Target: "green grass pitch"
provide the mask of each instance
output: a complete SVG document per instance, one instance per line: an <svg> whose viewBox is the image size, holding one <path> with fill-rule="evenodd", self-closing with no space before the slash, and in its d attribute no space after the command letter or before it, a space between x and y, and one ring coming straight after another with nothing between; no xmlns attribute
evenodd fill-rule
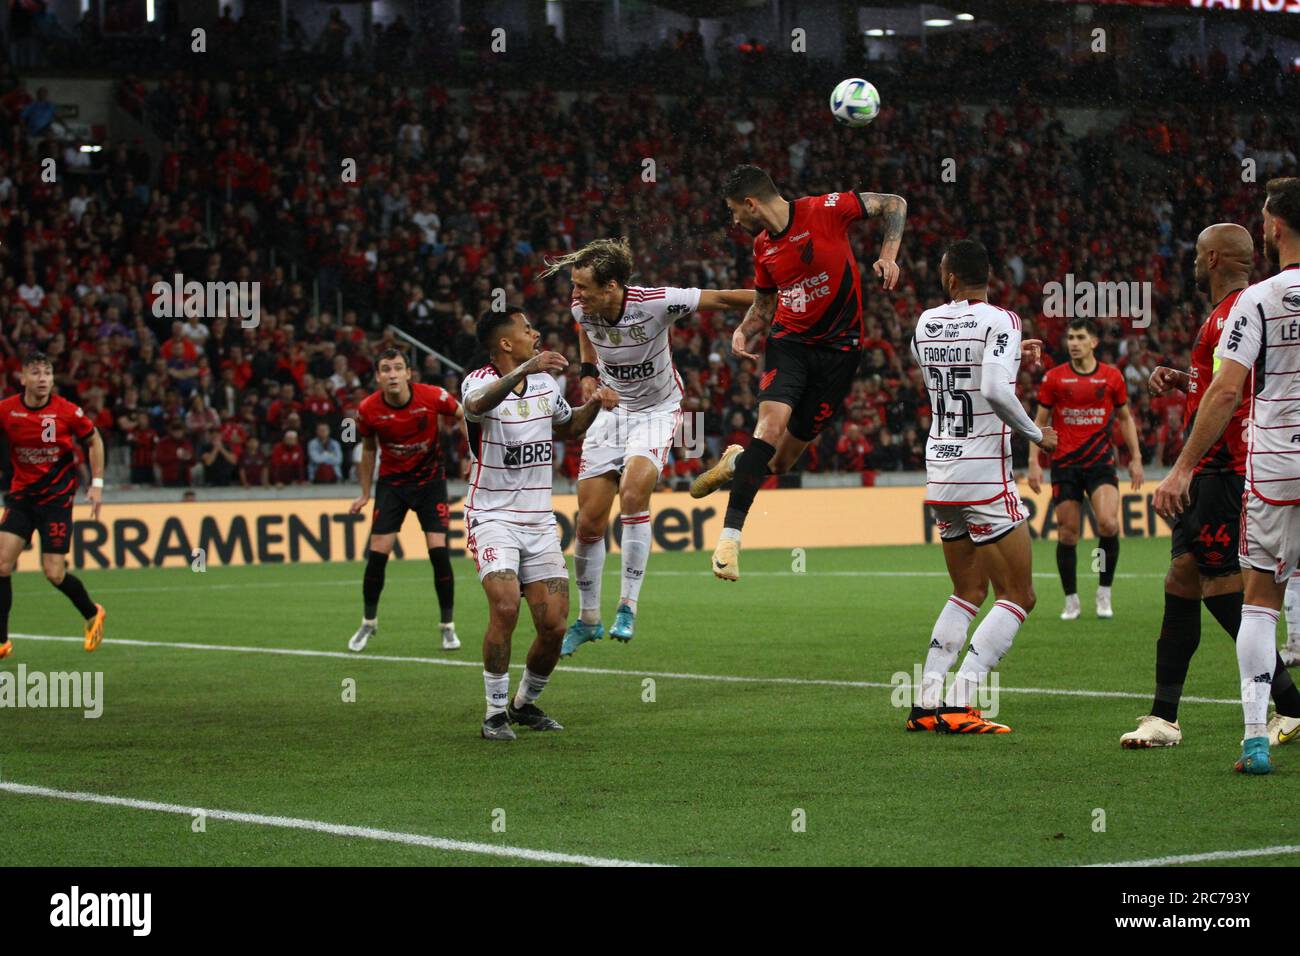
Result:
<svg viewBox="0 0 1300 956"><path fill-rule="evenodd" d="M107 642L92 656L74 642L22 639L3 670L103 670L105 707L99 720L68 710L0 709L0 782L360 827L510 848L661 864L1048 865L1112 862L1300 844L1289 793L1300 766L1300 748L1279 750L1272 778L1245 778L1230 771L1241 733L1240 707L1216 701L1183 706L1184 746L1164 751L1122 752L1117 740L1149 706L1168 542L1126 539L1121 552L1113 621L1091 615L1095 575L1081 574L1084 618L1063 624L1050 541L1035 544L1039 604L1000 669L1000 715L1014 733L965 739L906 733L889 683L922 659L933 619L949 591L937 546L807 551L805 573L793 573L789 551L745 552L739 585L712 579L706 554L653 554L634 642L589 644L559 668L540 703L568 729L499 745L478 739L484 697L478 646L487 612L469 561L456 562L460 652L440 651L430 567L417 559L390 565L377 637L364 655L276 654L114 643L115 639L339 653L359 620L361 564L87 572L90 592L109 609ZM0 792L0 858L12 865L484 864L528 860L217 818L195 833L190 815ZM76 612L37 574L16 577L13 633L79 635ZM1232 644L1206 613L1186 693L1230 702L1238 694ZM513 659L521 666L532 633L521 623ZM618 586L612 572L605 579L607 624ZM1050 689L1119 693L1130 697L1053 694ZM1279 855L1241 860L1252 865L1288 863ZM355 702L342 700L348 678L355 681Z"/></svg>

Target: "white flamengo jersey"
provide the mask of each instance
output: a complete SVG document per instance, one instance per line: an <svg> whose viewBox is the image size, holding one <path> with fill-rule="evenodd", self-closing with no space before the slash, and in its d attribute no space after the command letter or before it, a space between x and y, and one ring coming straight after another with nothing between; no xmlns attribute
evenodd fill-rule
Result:
<svg viewBox="0 0 1300 956"><path fill-rule="evenodd" d="M1246 386L1250 407L1246 428L1248 441L1246 483L1248 491L1270 505L1300 505L1300 264L1295 264L1244 290L1237 299L1226 322L1215 353L1216 360L1229 359L1251 370Z"/></svg>
<svg viewBox="0 0 1300 956"><path fill-rule="evenodd" d="M610 387L618 393L621 408L628 411L645 411L672 404L680 405L684 392L672 360L669 333L672 323L677 319L695 312L699 305L701 291L697 288L647 288L630 286L625 289L624 305L618 321L611 323L598 316L588 316L575 300L570 309L597 351L602 384Z"/></svg>
<svg viewBox="0 0 1300 956"><path fill-rule="evenodd" d="M511 393L498 406L481 415L472 415L466 406L467 428L472 459L465 508L467 526L495 519L525 525L555 525L552 508L554 425L568 422L573 412L549 373L529 374L522 394ZM501 377L491 364L467 374L460 389L465 406L473 394Z"/></svg>
<svg viewBox="0 0 1300 956"><path fill-rule="evenodd" d="M980 391L986 375L999 375L1014 385L1020 365L1021 325L1016 314L981 301L958 300L921 313L911 345L914 356L922 369L930 397L932 420L926 447L927 504L984 504L1016 492L1012 470L1010 428L999 418Z"/></svg>

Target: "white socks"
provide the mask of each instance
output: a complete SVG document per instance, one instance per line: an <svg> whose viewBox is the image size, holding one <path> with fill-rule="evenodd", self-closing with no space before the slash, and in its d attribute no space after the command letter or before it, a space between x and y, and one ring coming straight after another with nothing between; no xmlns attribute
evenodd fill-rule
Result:
<svg viewBox="0 0 1300 956"><path fill-rule="evenodd" d="M966 642L969 625L977 615L978 608L954 595L949 597L934 625L929 648L923 670L919 706L926 709L935 709L941 705L946 677Z"/></svg>
<svg viewBox="0 0 1300 956"><path fill-rule="evenodd" d="M600 621L601 584L606 552L605 536L589 541L578 535L575 545L574 560L576 582L580 597L580 620L587 624L594 624Z"/></svg>
<svg viewBox="0 0 1300 956"><path fill-rule="evenodd" d="M621 547L622 557L622 581L621 602L628 604L634 613L651 551L651 531L649 510L634 514L621 515L622 529Z"/></svg>
<svg viewBox="0 0 1300 956"><path fill-rule="evenodd" d="M1009 600L1002 599L997 601L976 630L971 640L970 647L945 702L947 706L960 707L969 707L971 699L986 674L997 664L1010 648L1017 632L1026 617L1026 611Z"/></svg>
<svg viewBox="0 0 1300 956"><path fill-rule="evenodd" d="M514 706L518 709L536 701L546 686L550 675L539 676L526 667L514 699Z"/></svg>
<svg viewBox="0 0 1300 956"><path fill-rule="evenodd" d="M1276 658L1275 635L1279 612L1261 606L1243 605L1241 615L1241 623L1236 643L1241 686L1246 738L1266 736L1267 713Z"/></svg>
<svg viewBox="0 0 1300 956"><path fill-rule="evenodd" d="M486 717L490 717L506 710L508 699L508 689L509 677L508 673L496 674L485 670L483 673L487 705Z"/></svg>
<svg viewBox="0 0 1300 956"><path fill-rule="evenodd" d="M1300 649L1300 575L1293 575L1289 581L1285 593L1284 605L1286 617L1287 643L1288 648Z"/></svg>

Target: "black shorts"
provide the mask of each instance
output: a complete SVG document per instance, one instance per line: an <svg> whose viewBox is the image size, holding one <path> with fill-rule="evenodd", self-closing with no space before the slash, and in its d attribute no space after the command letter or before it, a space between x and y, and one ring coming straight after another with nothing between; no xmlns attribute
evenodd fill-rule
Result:
<svg viewBox="0 0 1300 956"><path fill-rule="evenodd" d="M861 358L859 350L845 351L770 338L766 347L765 370L760 380L758 401L776 401L790 406L793 410L786 430L797 440L811 442L840 409L850 389Z"/></svg>
<svg viewBox="0 0 1300 956"><path fill-rule="evenodd" d="M1189 489L1190 505L1179 517L1172 530L1171 559L1190 552L1195 558L1200 574L1208 578L1239 573L1238 546L1245 477L1231 474L1194 475Z"/></svg>
<svg viewBox="0 0 1300 956"><path fill-rule="evenodd" d="M43 554L67 554L70 549L73 504L71 498L43 504L10 497L0 518L0 530L14 534L29 542L34 531L39 534Z"/></svg>
<svg viewBox="0 0 1300 956"><path fill-rule="evenodd" d="M408 511L414 511L424 532L446 534L449 529L449 510L447 502L447 488L445 480L437 480L417 485L394 485L379 481L376 489L371 534L399 533Z"/></svg>
<svg viewBox="0 0 1300 956"><path fill-rule="evenodd" d="M1051 466L1052 498L1054 502L1068 500L1081 502L1085 492L1090 496L1101 485L1112 485L1118 487L1118 478L1114 462L1089 466Z"/></svg>

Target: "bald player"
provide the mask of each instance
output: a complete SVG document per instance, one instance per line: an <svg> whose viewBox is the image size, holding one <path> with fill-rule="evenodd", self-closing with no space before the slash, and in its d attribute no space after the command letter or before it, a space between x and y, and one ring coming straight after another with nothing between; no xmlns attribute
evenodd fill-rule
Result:
<svg viewBox="0 0 1300 956"><path fill-rule="evenodd" d="M1156 649L1156 684L1151 714L1141 718L1137 729L1120 737L1125 750L1178 745L1183 740L1177 714L1186 675L1200 639L1201 602L1235 641L1240 626L1243 598L1238 546L1247 449L1244 428L1250 405L1249 395L1236 408L1225 431L1193 468L1189 506L1178 518L1172 534L1171 561L1165 583L1165 610ZM1235 223L1219 223L1202 230L1196 245L1195 282L1215 305L1196 336L1190 372L1160 366L1149 376L1148 391L1157 396L1177 387L1187 393L1184 432L1191 433L1201 401L1220 364L1214 352L1234 304L1248 284L1254 261L1254 244L1248 231ZM1273 745L1279 744L1279 734L1293 735L1300 724L1300 695L1279 657L1271 689L1278 711L1268 728Z"/></svg>

